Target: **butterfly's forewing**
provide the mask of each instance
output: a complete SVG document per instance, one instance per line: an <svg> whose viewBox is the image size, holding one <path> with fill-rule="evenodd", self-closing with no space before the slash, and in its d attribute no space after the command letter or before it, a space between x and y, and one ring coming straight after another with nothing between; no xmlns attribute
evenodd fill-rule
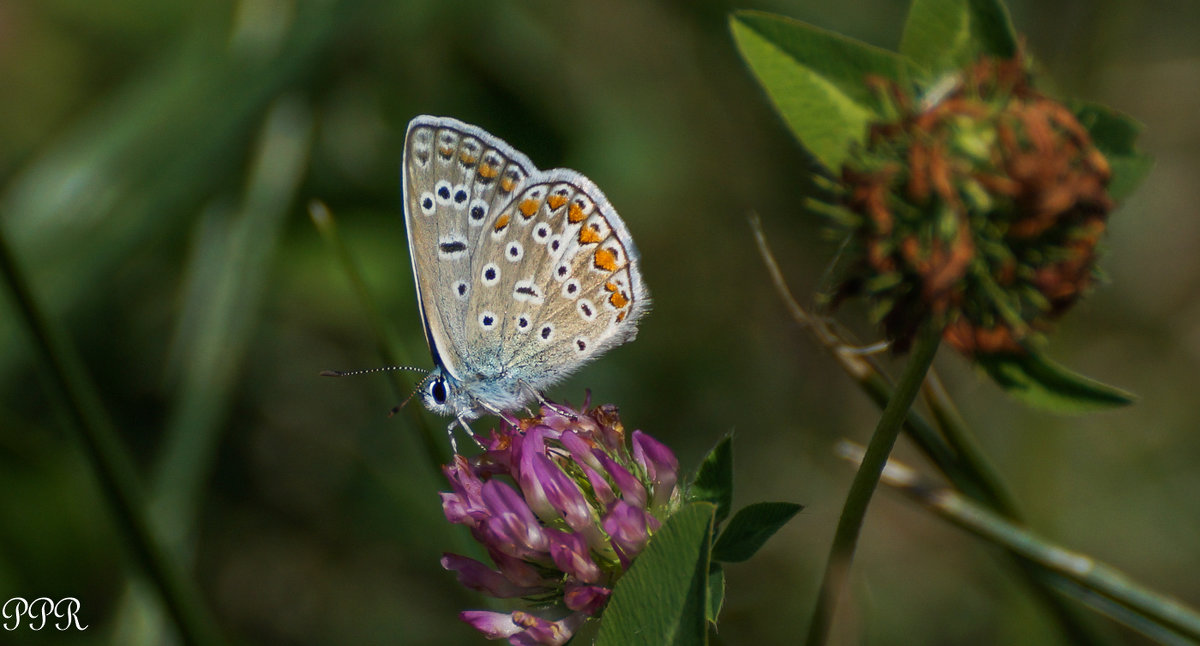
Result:
<svg viewBox="0 0 1200 646"><path fill-rule="evenodd" d="M487 217L511 200L512 193L520 189L533 166L527 158L478 128L452 119L422 116L410 122L406 138L403 177L406 226L420 306L427 339L437 361L456 379L473 368L468 350L478 342L475 329L467 325L468 305L479 285L476 269L483 264L473 253Z"/></svg>

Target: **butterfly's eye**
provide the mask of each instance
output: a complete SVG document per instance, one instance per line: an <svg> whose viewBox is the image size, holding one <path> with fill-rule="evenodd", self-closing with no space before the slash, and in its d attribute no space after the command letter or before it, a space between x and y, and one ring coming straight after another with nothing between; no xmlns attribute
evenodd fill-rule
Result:
<svg viewBox="0 0 1200 646"><path fill-rule="evenodd" d="M447 392L444 380L439 378L432 381L429 390L434 402L439 405L445 405L447 397Z"/></svg>

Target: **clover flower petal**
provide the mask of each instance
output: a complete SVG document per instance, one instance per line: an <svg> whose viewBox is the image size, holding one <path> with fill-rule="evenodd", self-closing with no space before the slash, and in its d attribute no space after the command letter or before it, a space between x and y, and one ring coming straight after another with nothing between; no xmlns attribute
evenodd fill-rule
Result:
<svg viewBox="0 0 1200 646"><path fill-rule="evenodd" d="M519 609L510 613L465 610L460 617L490 639L505 639L515 645L563 645L583 622L602 613L615 584L678 504L678 462L669 448L638 430L627 437L615 407L608 405L574 411L559 405L547 405L537 417L507 420L488 436L479 438L485 450L471 459L458 456L443 469L452 490L440 493L446 520L470 528L472 536L485 547L495 567L459 555L445 554L442 567L455 572L463 585L498 598L524 597L535 604L538 614Z"/></svg>

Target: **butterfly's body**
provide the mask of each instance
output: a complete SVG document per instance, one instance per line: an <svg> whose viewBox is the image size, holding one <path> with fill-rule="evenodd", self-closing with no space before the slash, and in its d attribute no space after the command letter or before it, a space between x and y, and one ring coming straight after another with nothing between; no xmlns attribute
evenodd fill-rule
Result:
<svg viewBox="0 0 1200 646"><path fill-rule="evenodd" d="M580 173L569 169L538 170L525 155L481 129L450 118L420 116L408 125L402 183L408 239L425 332L436 366L423 386L421 396L429 409L464 420L516 409L540 397L543 390L609 349L634 338L638 319L646 312L650 301L639 270L637 250L625 225L597 187Z"/></svg>

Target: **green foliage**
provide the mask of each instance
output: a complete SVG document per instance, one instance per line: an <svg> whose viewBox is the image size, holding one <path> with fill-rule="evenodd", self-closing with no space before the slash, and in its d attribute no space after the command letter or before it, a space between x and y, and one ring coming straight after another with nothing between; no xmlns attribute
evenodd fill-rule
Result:
<svg viewBox="0 0 1200 646"><path fill-rule="evenodd" d="M1138 122L1105 106L1089 103L1078 103L1074 110L1076 117L1089 132L1096 147L1104 153L1112 169L1112 177L1108 189L1109 193L1114 200L1120 201L1128 197L1145 178L1153 166L1153 159L1148 155L1138 152L1135 144L1142 127Z"/></svg>
<svg viewBox="0 0 1200 646"><path fill-rule="evenodd" d="M904 59L895 54L795 20L760 12L743 11L732 14L731 29L739 50L793 133L827 170L836 173L845 159L851 143L862 141L868 124L877 119L878 99L862 81L872 75L891 80L898 80L907 76L909 69Z"/></svg>
<svg viewBox="0 0 1200 646"><path fill-rule="evenodd" d="M724 602L725 588L724 571L716 561L738 562L747 560L784 524L803 507L789 503L757 503L740 510L719 537L715 538L718 507L709 501L694 501L688 503L668 519L615 587L602 619L597 642L601 646L613 644L707 644L707 622L715 625ZM714 466L711 470L700 469L702 474L730 473L728 469L716 465L727 465L731 459L730 437L726 437L718 444L704 464Z"/></svg>
<svg viewBox="0 0 1200 646"><path fill-rule="evenodd" d="M998 0L913 0L904 28L898 55L795 20L759 12L736 12L731 19L732 32L742 56L799 142L835 175L864 140L869 123L886 120L892 110L880 103L870 78L877 77L903 83L911 79L935 84L945 80L947 72L962 68L981 56L1011 58L1018 52L1017 39L1005 6ZM980 361L986 372L1002 387L1025 403L1055 410L1083 411L1129 403L1129 394L1083 377L1032 353L1023 357L1008 356ZM1112 166L1111 196L1118 201L1128 195L1145 176L1151 165L1150 159L1135 150L1134 141L1140 128L1133 120L1100 106L1082 105L1076 113ZM875 291L891 286L868 281L863 284ZM845 218L846 211L837 207L824 209ZM876 311L888 311L889 303L876 303Z"/></svg>
<svg viewBox="0 0 1200 646"><path fill-rule="evenodd" d="M721 611L724 605L725 593L725 578L723 569L719 563L711 562L710 567L708 586L709 594L708 604L706 612L707 620L714 626L716 625Z"/></svg>
<svg viewBox="0 0 1200 646"><path fill-rule="evenodd" d="M687 487L687 500L695 502L708 502L716 505L716 522L719 523L728 517L732 501L733 483L732 448L732 435L727 435L712 449L701 463Z"/></svg>
<svg viewBox="0 0 1200 646"><path fill-rule="evenodd" d="M913 0L900 42L900 52L915 63L933 72L959 67L982 55L1010 59L1017 50L1017 41L1006 7L998 0Z"/></svg>
<svg viewBox="0 0 1200 646"><path fill-rule="evenodd" d="M235 214L214 210L198 222L196 239L188 266L180 323L173 345L171 374L179 383L177 410L165 434L166 447L155 474L156 502L161 514L178 516L162 521L167 525L190 526L194 519L188 517L216 449L235 383L267 280L267 274L307 162L311 144L312 114L294 97L280 100L267 115L259 140L247 187Z"/></svg>
<svg viewBox="0 0 1200 646"><path fill-rule="evenodd" d="M732 505L733 484L732 435L725 435L708 454L701 463L687 488L686 499L692 502L704 502L716 505L715 522L713 536L715 540L709 572L707 615L709 621L715 625L724 601L725 580L723 570L717 561L738 562L747 560L773 535L803 507L797 504L764 502L752 504L738 511L727 526L717 535L717 530L728 515Z"/></svg>
<svg viewBox="0 0 1200 646"><path fill-rule="evenodd" d="M604 614L596 642L597 646L622 646L670 644L680 646L707 644L707 621L712 603L709 587L709 573L715 506L704 502L694 502L686 505L671 516L617 584Z"/></svg>
<svg viewBox="0 0 1200 646"><path fill-rule="evenodd" d="M1075 373L1035 352L1025 355L1001 355L978 358L977 363L992 379L1010 395L1031 406L1060 413L1083 413L1131 404L1135 400L1132 394Z"/></svg>
<svg viewBox="0 0 1200 646"><path fill-rule="evenodd" d="M215 21L199 21L176 47L60 135L43 153L6 182L1 202L6 230L23 253L32 258L58 258L58 263L33 263L31 281L47 287L47 310L57 315L95 295L76 277L109 275L142 246L176 239L186 229L198 203L211 198L214 191L237 181L248 140L270 106L314 62L344 23L345 2L305 4L296 14L293 29L272 46L279 49L272 57L250 47L232 48L213 32L219 28ZM13 348L0 349L0 375L8 370ZM0 337L8 333L9 317L0 317Z"/></svg>
<svg viewBox="0 0 1200 646"><path fill-rule="evenodd" d="M793 503L771 502L762 502L748 505L737 512L719 537L713 551L713 559L724 562L741 562L749 559L761 548L763 544L804 507Z"/></svg>
<svg viewBox="0 0 1200 646"><path fill-rule="evenodd" d="M55 2L18 2L7 13L0 134L0 224L47 317L75 347L152 501L149 509L188 579L196 579L232 642L392 644L483 644L455 613L480 604L437 565L440 554L476 545L445 523L436 493L446 480L430 468L411 418L422 418L444 453L446 423L413 403L391 419L386 412L412 391L385 378L320 379L317 370L401 363L430 366L416 308L399 202L398 165L405 124L416 113L446 114L482 125L526 151L539 165L575 167L597 180L638 241L657 306L636 341L606 356L546 396L619 403L639 428L666 436L680 456L704 455L714 429L740 426L770 449L739 450L738 493L781 486L824 492L845 483L835 469L796 470L780 460L825 448L862 414L826 361L796 361L796 328L782 315L735 214L760 208L789 276L816 276L821 252L811 223L786 221L808 195L800 153L789 149L732 49L725 11L713 3L629 3L617 14L605 3L578 3L570 11L532 10L527 3L394 2ZM1026 491L1068 482L1086 483L1089 497L1110 501L1113 514L1073 514L1064 532L1095 537L1103 554L1136 554L1129 573L1167 572L1159 582L1188 600L1199 597L1185 562L1198 525L1172 487L1191 478L1196 407L1187 405L1188 353L1180 349L1180 297L1194 281L1187 179L1199 173L1186 97L1162 82L1196 57L1190 30L1200 11L1186 2L1167 14L1114 4L1103 19L1062 23L1063 3L1025 3L1020 13L1029 48L1079 76L1068 84L1088 96L1113 96L1144 119L1161 153L1153 195L1129 204L1145 221L1119 224L1137 240L1113 240L1114 293L1136 291L1137 304L1093 308L1075 347L1108 347L1094 369L1157 392L1135 423L1153 432L1088 434L1090 459L1061 464L1051 456L1063 445L1043 438L1088 422L1040 417L1015 430L985 408L963 411L987 433L1010 432L1000 466ZM78 596L93 627L81 635L12 633L11 641L151 644L179 641L177 628L136 561L53 397L8 295L0 305L0 457L4 462L0 520L0 585L12 594ZM889 611L864 617L864 631L926 643L959 643L965 626L1000 625L999 642L1056 642L1059 636L996 564L968 557L975 546L964 540L934 555L905 532L889 532L887 546L914 554L872 590L872 603ZM757 604L753 590L732 586L719 635L730 643L791 643L797 628L778 609L801 607L821 556L804 539L784 545L788 560L757 558L737 566L738 581L794 581ZM327 202L379 313L366 314L344 268L305 219L302 204L315 197ZM901 2L823 4L811 13L852 34L879 34L880 23L901 24ZM276 154L260 156L275 106L298 102L312 122ZM725 571L710 560L708 620L719 615ZM734 20L761 48L794 62L745 20ZM1130 173L1114 158L1113 195L1124 199ZM1078 113L1106 153L1105 120ZM837 93L854 93L835 78L811 74ZM873 109L872 97L846 94L855 109ZM272 184L272 173L294 174L300 185ZM471 426L485 434L495 421L487 416ZM322 609L295 613L298 597ZM388 358L380 345L414 349Z"/></svg>

